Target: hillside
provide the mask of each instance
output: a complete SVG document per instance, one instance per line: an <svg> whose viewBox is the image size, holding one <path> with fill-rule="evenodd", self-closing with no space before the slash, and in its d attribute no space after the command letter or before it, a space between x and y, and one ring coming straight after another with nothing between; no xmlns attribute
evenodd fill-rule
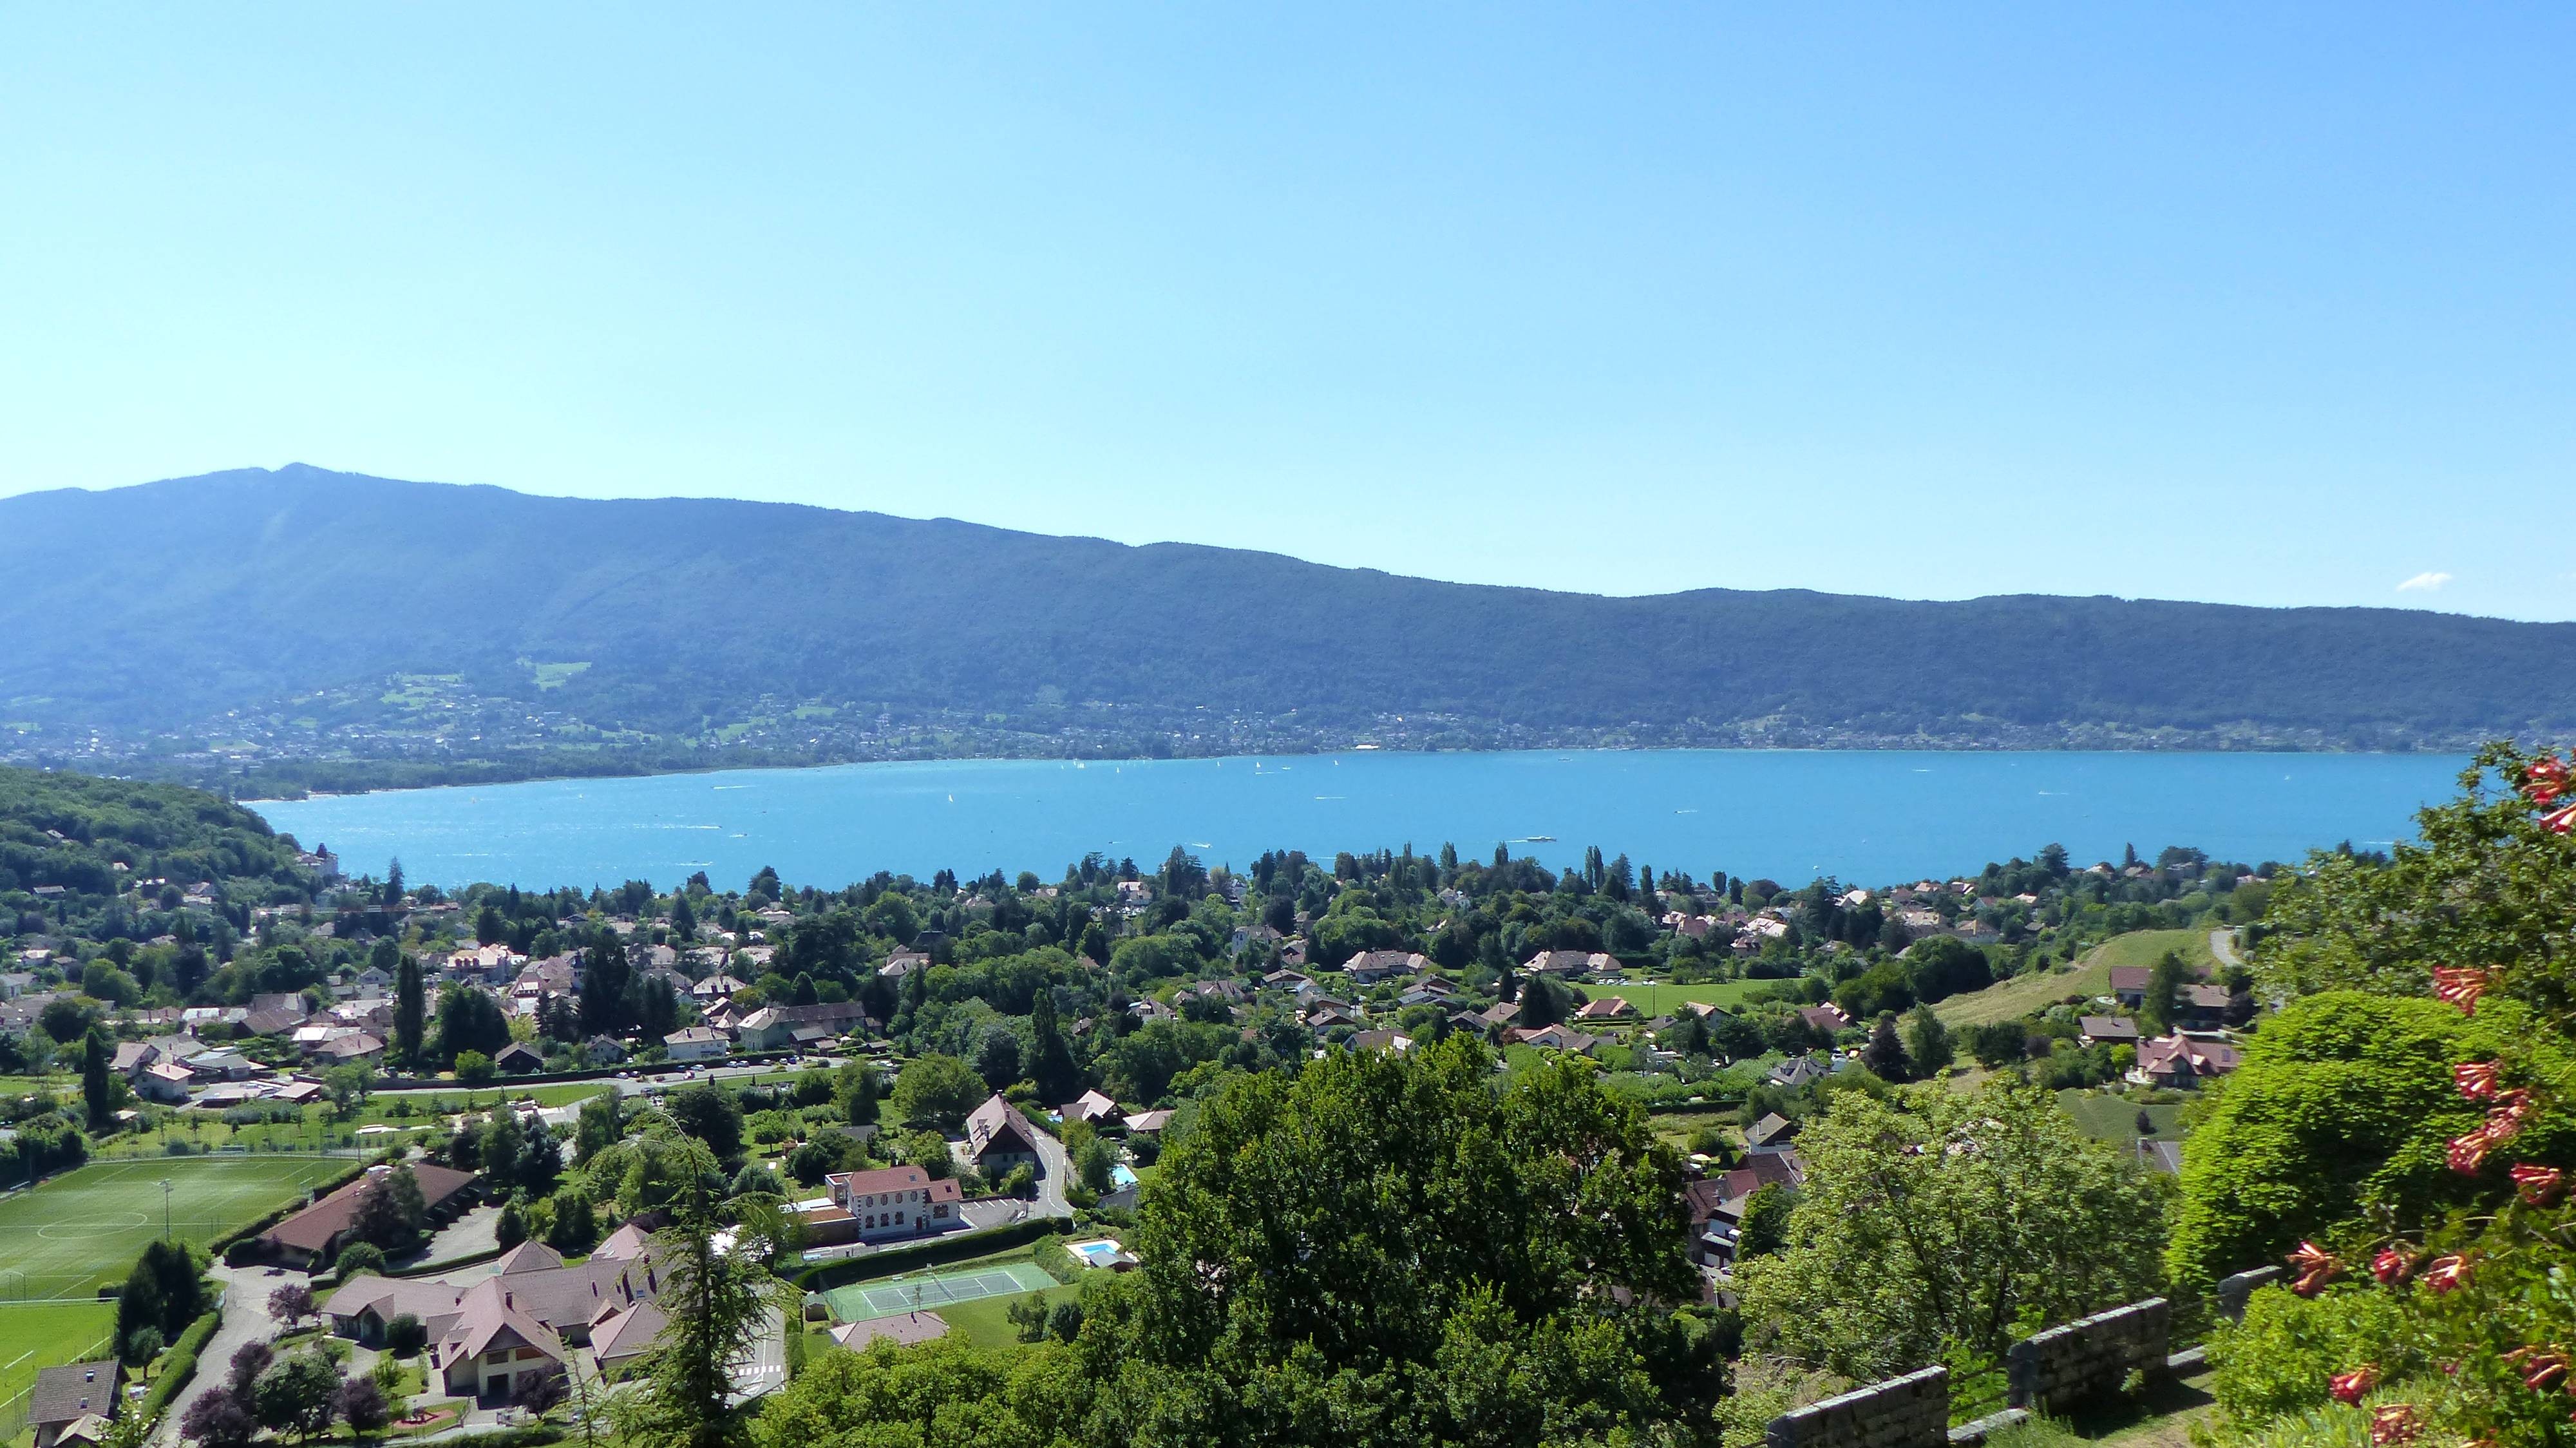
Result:
<svg viewBox="0 0 2576 1448"><path fill-rule="evenodd" d="M1449 584L1228 549L1049 537L950 521L713 500L584 501L340 474L298 465L89 492L67 490L0 499L17 566L0 598L0 720L15 731L6 758L186 775L311 769L334 759L464 778L574 768L970 753L1191 753L1383 743L1395 748L1595 743L2459 747L2491 735L2562 736L2576 731L2576 628L2395 610L2291 609L2032 596L1937 602L1715 589L1637 599Z"/></svg>
<svg viewBox="0 0 2576 1448"><path fill-rule="evenodd" d="M186 889L201 882L216 885L227 902L308 899L315 880L292 846L255 813L209 794L179 786L0 768L0 912L0 936L48 931L130 933L141 912L177 913Z"/></svg>

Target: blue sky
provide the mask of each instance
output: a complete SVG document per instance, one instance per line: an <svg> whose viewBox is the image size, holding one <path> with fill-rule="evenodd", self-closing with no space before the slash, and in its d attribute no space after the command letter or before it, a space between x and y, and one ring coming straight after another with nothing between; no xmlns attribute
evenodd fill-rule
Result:
<svg viewBox="0 0 2576 1448"><path fill-rule="evenodd" d="M10 7L0 31L0 493L290 462L576 495L718 494L971 519L1046 532L1200 541L1448 578L1631 593L1717 585L1952 597L2014 590L2423 608L2576 619L2576 562L2520 538L2576 496L2576 91L2564 79L2576 13L2565 8L2137 6L784 7Z"/></svg>

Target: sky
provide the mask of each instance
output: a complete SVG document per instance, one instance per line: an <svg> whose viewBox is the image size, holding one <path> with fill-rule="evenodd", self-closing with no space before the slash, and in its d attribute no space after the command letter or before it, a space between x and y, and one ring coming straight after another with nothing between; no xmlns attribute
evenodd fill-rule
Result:
<svg viewBox="0 0 2576 1448"><path fill-rule="evenodd" d="M2565 7L1702 5L10 7L0 11L0 494L304 462L352 471L582 496L721 495L964 519L1037 531L1240 546L1430 577L1618 593L1796 587L1919 598L2036 591L2576 618L2576 562L2548 547L2576 493L2576 11Z"/></svg>

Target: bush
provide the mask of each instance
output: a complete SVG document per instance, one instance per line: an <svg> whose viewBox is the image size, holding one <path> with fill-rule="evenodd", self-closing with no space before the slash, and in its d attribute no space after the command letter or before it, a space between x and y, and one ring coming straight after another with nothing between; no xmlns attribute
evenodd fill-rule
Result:
<svg viewBox="0 0 2576 1448"><path fill-rule="evenodd" d="M358 1242L343 1249L336 1261L338 1279L344 1283L360 1275L371 1273L382 1275L385 1265L385 1255L382 1249L370 1243Z"/></svg>
<svg viewBox="0 0 2576 1448"><path fill-rule="evenodd" d="M142 1403L141 1414L148 1421L162 1413L173 1396L193 1378L202 1349L220 1325L220 1311L209 1311L190 1324L164 1358L159 1376L154 1381Z"/></svg>
<svg viewBox="0 0 2576 1448"><path fill-rule="evenodd" d="M415 1315L401 1312L387 1323L386 1350L392 1357L405 1358L416 1356L426 1348L426 1325Z"/></svg>
<svg viewBox="0 0 2576 1448"><path fill-rule="evenodd" d="M2207 1345L2214 1368L2212 1388L2222 1411L2240 1427L2325 1405L2329 1376L2372 1364L2391 1380L2423 1368L2404 1348L2405 1323L2402 1305L2388 1293L2349 1288L2333 1290L2310 1300L2275 1285L2251 1294L2242 1323L2222 1323Z"/></svg>

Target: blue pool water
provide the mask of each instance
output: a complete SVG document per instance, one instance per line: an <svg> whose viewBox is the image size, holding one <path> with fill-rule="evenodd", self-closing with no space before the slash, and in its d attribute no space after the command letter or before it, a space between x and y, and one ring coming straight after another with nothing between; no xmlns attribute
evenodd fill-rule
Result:
<svg viewBox="0 0 2576 1448"><path fill-rule="evenodd" d="M2059 841L2082 863L2183 843L2243 861L2292 860L2342 840L2379 847L2409 832L2413 810L2450 795L2464 757L2430 755L1672 750L1420 754L1386 753L1138 762L944 761L457 787L265 803L255 808L308 846L328 843L352 873L379 873L397 856L414 882L594 886L641 878L666 888L698 869L735 888L766 864L790 882L836 887L882 869L911 874L1032 870L1050 881L1089 850L1155 867L1176 843L1214 864L1245 866L1265 848L1297 848L1328 862L1333 852L1455 844L1463 855L1490 856L1497 843L1559 869L1592 845L1652 867L1803 881L1824 873L1868 885L1967 871Z"/></svg>

